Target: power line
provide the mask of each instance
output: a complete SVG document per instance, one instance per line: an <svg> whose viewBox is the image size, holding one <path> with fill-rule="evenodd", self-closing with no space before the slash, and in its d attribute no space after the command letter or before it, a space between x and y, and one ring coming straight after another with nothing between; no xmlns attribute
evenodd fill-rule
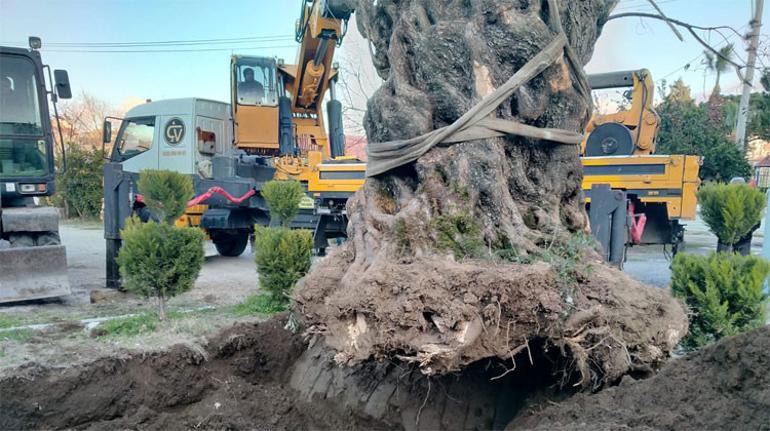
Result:
<svg viewBox="0 0 770 431"><path fill-rule="evenodd" d="M254 50L258 49L262 50L292 48L297 48L296 44L291 45L280 45L258 46L239 47L209 48L170 49L143 49L139 50L135 49L61 49L57 48L49 49L44 48L40 50L44 52L69 53L119 53L123 54L134 53L168 53L191 52L233 51L238 50Z"/></svg>
<svg viewBox="0 0 770 431"><path fill-rule="evenodd" d="M702 52L687 62L683 65L664 76L660 79L665 79L678 72L686 68L691 64L705 55L705 52ZM721 48L729 44L729 40L736 36L737 32L736 32L727 36L723 36L724 44L718 46L717 48ZM740 31L747 27L749 25L744 25L737 30Z"/></svg>
<svg viewBox="0 0 770 431"><path fill-rule="evenodd" d="M289 35L271 35L269 36L263 36L209 39L176 40L143 41L121 42L45 42L43 46L75 48L96 48L141 47L164 46L210 45L237 43L246 43L284 41L294 40L294 37ZM26 46L26 42L20 42L1 42L5 45L9 45Z"/></svg>

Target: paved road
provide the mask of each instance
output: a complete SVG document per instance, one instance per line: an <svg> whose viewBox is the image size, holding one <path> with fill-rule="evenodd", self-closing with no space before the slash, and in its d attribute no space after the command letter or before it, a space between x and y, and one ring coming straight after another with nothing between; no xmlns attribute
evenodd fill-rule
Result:
<svg viewBox="0 0 770 431"><path fill-rule="evenodd" d="M669 256L663 253L663 246L637 246L629 249L624 269L629 274L642 282L660 287L668 286L671 274ZM685 233L685 245L684 252L704 255L716 249L717 239L708 229L699 217L697 220L687 222ZM754 234L752 244L752 254L760 254L762 249L764 227L762 226Z"/></svg>
<svg viewBox="0 0 770 431"><path fill-rule="evenodd" d="M207 244L207 258L194 289L185 295L196 301L202 300L209 303L235 303L256 290L257 280L253 256L248 249L240 258L224 258L217 255L212 244ZM73 287L74 294L72 302L86 302L91 289L105 287L105 247L101 226L94 224L63 224L61 228L62 239L67 248L70 281ZM670 261L661 246L632 247L628 253L628 260L625 265L625 270L634 277L645 283L666 288L670 279ZM699 219L688 223L685 234L686 252L704 254L715 249L717 240ZM753 245L754 250L757 254L761 250L763 227L755 233Z"/></svg>
<svg viewBox="0 0 770 431"><path fill-rule="evenodd" d="M239 258L225 258L218 256L212 244L207 243L206 260L194 289L184 294L191 300L202 300L208 303L234 303L257 290L257 278L253 256L249 249ZM105 242L101 226L94 224L65 224L60 229L62 240L66 246L70 281L73 291L73 296L69 301L76 302L87 302L92 289L105 287Z"/></svg>

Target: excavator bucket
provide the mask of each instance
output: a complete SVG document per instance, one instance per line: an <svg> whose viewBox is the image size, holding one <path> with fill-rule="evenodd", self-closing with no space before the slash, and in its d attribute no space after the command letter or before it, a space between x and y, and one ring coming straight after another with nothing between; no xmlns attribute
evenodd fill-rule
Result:
<svg viewBox="0 0 770 431"><path fill-rule="evenodd" d="M70 294L70 286L67 274L66 251L63 245L24 247L0 249L0 303L66 296Z"/></svg>

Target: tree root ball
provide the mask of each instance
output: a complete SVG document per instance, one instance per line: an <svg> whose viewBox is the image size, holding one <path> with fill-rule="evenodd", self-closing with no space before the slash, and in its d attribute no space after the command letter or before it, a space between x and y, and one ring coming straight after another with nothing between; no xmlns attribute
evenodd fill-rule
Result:
<svg viewBox="0 0 770 431"><path fill-rule="evenodd" d="M304 317L309 333L323 336L340 363L350 364L373 359L413 362L426 374L452 373L483 358L511 359L531 348L535 339L540 347L558 349L569 365L561 371L566 381L593 389L631 372L645 373L663 360L687 331L687 319L681 306L666 291L647 287L600 263L589 235L581 190L582 174L578 147L519 137L508 136L435 147L413 163L368 180L348 203L348 241L323 260L295 288L295 309ZM494 1L362 0L357 3L358 27L372 44L375 66L385 82L369 101L365 124L370 143L410 138L450 124L505 81L555 37L549 3L558 6L563 30L579 61L586 63L614 0L558 1L498 0ZM551 127L582 133L591 111L590 99L578 90L575 73L563 57L525 85L497 109L496 116L539 127Z"/></svg>

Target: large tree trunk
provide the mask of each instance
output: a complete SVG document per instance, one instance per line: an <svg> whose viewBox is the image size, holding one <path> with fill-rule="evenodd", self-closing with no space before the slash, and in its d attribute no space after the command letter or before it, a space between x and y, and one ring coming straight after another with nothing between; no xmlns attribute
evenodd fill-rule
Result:
<svg viewBox="0 0 770 431"><path fill-rule="evenodd" d="M350 241L321 261L296 289L296 307L305 315L310 331L325 335L326 343L337 351L337 362L354 363L371 358L416 362L426 374L450 373L485 357L512 358L538 339L538 345L555 347L572 360L582 384L595 387L633 370L648 369L666 356L686 330L686 318L680 306L663 291L646 287L601 263L586 236L588 228L581 189L582 173L577 146L511 136L434 147L415 162L373 178L348 202ZM509 0L484 1L400 0L360 0L356 11L360 30L373 44L375 66L386 82L369 101L365 122L369 143L408 139L450 124L505 82L554 38L559 25L550 21L549 1ZM590 97L578 90L577 76L562 57L497 108L496 116L539 127L559 128L581 133L590 115ZM580 63L586 63L614 0L557 1L562 27Z"/></svg>

